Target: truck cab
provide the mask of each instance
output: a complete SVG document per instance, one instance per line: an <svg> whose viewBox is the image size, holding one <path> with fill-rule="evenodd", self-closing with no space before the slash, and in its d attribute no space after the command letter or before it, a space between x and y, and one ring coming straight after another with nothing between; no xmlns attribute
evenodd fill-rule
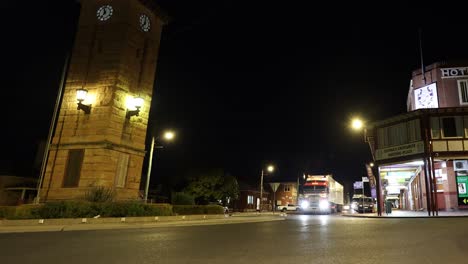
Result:
<svg viewBox="0 0 468 264"><path fill-rule="evenodd" d="M302 186L302 194L299 195L299 204L303 212L307 212L325 214L340 212L342 210L343 202L343 189L342 185L335 181L331 175L309 175Z"/></svg>

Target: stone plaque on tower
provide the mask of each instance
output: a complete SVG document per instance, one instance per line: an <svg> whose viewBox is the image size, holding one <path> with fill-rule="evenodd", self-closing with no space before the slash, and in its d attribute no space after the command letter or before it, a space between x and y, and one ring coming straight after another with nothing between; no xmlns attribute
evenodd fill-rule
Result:
<svg viewBox="0 0 468 264"><path fill-rule="evenodd" d="M152 1L138 0L81 0L81 12L60 108L40 192L40 201L71 199L81 199L91 188L100 186L113 189L118 200L138 199L142 167L145 154L145 140L154 81L161 33L164 19Z"/></svg>

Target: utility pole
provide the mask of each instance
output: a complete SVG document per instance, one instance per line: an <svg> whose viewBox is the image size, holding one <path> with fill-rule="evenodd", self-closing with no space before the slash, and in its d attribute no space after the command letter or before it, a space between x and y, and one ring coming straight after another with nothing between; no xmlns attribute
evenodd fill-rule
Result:
<svg viewBox="0 0 468 264"><path fill-rule="evenodd" d="M37 191L36 196L34 200L34 204L40 204L40 192L44 178L45 173L50 150L50 146L52 142L53 133L55 129L55 126L57 121L57 117L59 110L62 98L63 91L65 86L66 78L67 71L69 67L70 58L70 54L68 53L66 54L64 66L62 72L60 84L59 89L57 96L53 114L51 123L49 129L48 137L45 146L41 167L40 173L37 185Z"/></svg>
<svg viewBox="0 0 468 264"><path fill-rule="evenodd" d="M261 176L260 189L260 201L259 210L261 213L263 200L262 194L263 196L263 181L264 171L262 168L261 172Z"/></svg>
<svg viewBox="0 0 468 264"><path fill-rule="evenodd" d="M151 173L153 156L155 142L155 138L153 135L151 143L149 160L147 173L146 184L145 188L144 199L145 203L147 203L148 197L149 188L150 178Z"/></svg>
<svg viewBox="0 0 468 264"><path fill-rule="evenodd" d="M160 138L153 135L152 136L152 137L150 149L150 154L148 163L148 167L147 174L145 190L144 199L145 203L147 203L149 188L152 165L153 157L156 139L157 140ZM170 131L166 131L164 134L163 138L167 141L172 141L175 136L174 132ZM156 148L163 148L163 146L156 146Z"/></svg>

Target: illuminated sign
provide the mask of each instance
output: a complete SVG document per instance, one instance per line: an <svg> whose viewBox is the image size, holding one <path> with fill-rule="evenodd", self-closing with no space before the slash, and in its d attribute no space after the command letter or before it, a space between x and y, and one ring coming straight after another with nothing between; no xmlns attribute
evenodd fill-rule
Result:
<svg viewBox="0 0 468 264"><path fill-rule="evenodd" d="M463 77L468 76L468 67L462 67L460 68L441 68L441 74L442 74L441 78L452 78Z"/></svg>
<svg viewBox="0 0 468 264"><path fill-rule="evenodd" d="M308 181L303 185L306 186L327 186L327 182L325 181Z"/></svg>
<svg viewBox="0 0 468 264"><path fill-rule="evenodd" d="M327 179L327 176L325 175L320 175L316 176L318 175L311 176L313 175L308 175L306 181L323 181Z"/></svg>
<svg viewBox="0 0 468 264"><path fill-rule="evenodd" d="M436 83L431 84L414 90L414 94L415 106L414 110L424 108L438 108L438 99Z"/></svg>
<svg viewBox="0 0 468 264"><path fill-rule="evenodd" d="M354 189L362 189L363 185L363 182L361 181L355 181L353 185Z"/></svg>
<svg viewBox="0 0 468 264"><path fill-rule="evenodd" d="M456 176L457 182L458 204L461 207L468 207L468 193L467 189L468 185L468 175L464 175L460 173L457 172L457 178Z"/></svg>
<svg viewBox="0 0 468 264"><path fill-rule="evenodd" d="M423 153L424 151L424 145L423 141L420 141L412 143L387 148L379 149L376 150L376 160L382 160L386 159L399 157L411 155Z"/></svg>

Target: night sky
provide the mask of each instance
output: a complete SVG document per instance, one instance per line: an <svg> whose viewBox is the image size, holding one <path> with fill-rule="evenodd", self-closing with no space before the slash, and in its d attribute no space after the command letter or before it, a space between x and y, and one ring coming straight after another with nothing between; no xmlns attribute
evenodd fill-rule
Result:
<svg viewBox="0 0 468 264"><path fill-rule="evenodd" d="M356 114L370 121L386 118L406 111L406 99L412 70L420 68L418 28L422 28L424 59L426 65L437 61L468 58L466 11L458 7L439 4L378 6L334 3L309 5L283 1L275 4L271 1L192 1L157 0L172 20L163 30L150 122L158 133L168 127L179 133L176 141L156 151L152 183L176 184L186 169L197 167L211 167L222 168L243 182L258 183L262 166L270 162L277 165L276 179L293 180L305 173L331 173L348 188L365 173L364 164L371 159L369 149L361 136L348 129L349 119ZM66 51L71 49L80 6L73 0L50 1L16 1L2 4L0 23L2 28L2 146L0 150L0 174L34 175L35 158L39 141L47 137Z"/></svg>

